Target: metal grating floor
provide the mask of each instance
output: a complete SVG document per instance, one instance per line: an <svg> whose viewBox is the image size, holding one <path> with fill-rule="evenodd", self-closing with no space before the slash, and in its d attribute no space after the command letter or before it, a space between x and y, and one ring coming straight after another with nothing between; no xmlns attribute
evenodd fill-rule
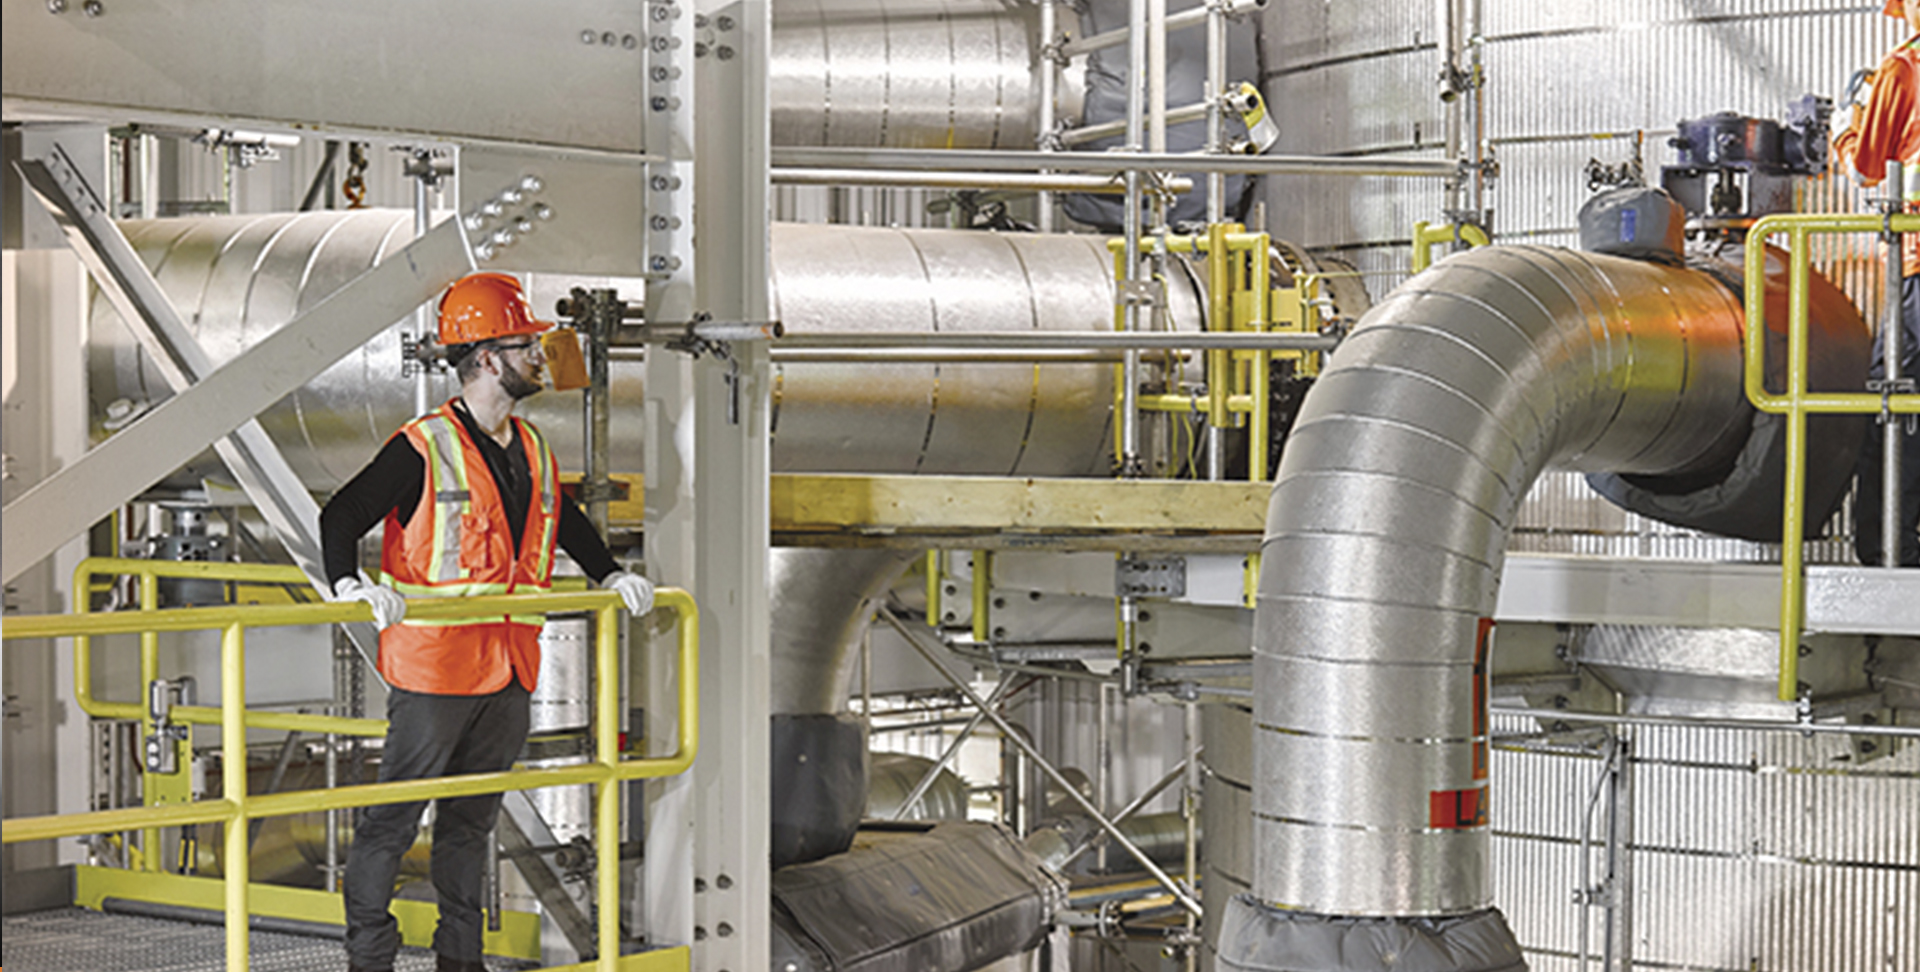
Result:
<svg viewBox="0 0 1920 972"><path fill-rule="evenodd" d="M218 926L123 915L109 915L75 907L6 917L0 930L0 965L18 972L225 972L224 929ZM255 930L250 936L250 972L344 972L347 964L342 944L337 940ZM403 948L395 964L395 972L433 972L435 959L431 949ZM488 960L489 969L499 972L522 967L509 960Z"/></svg>

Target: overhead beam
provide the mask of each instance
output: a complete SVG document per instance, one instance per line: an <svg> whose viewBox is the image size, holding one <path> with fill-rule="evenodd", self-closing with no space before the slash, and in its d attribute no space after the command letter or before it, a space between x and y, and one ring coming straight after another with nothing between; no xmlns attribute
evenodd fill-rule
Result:
<svg viewBox="0 0 1920 972"><path fill-rule="evenodd" d="M18 164L30 187L44 200L108 296L176 389L175 395L68 467L36 485L0 512L9 526L0 540L0 572L8 580L120 505L155 484L212 443L308 575L321 577L316 504L253 417L307 382L475 267L466 236L457 220L449 220L341 288L223 366L213 369L151 274L107 215L98 198L57 148L46 156Z"/></svg>

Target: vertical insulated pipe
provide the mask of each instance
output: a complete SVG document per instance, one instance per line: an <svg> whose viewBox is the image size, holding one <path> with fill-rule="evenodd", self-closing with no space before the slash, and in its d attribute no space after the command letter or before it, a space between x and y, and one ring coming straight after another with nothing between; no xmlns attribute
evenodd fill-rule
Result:
<svg viewBox="0 0 1920 972"><path fill-rule="evenodd" d="M1683 467L1751 417L1741 392L1740 307L1719 283L1696 271L1543 247L1498 247L1460 253L1397 291L1366 315L1304 401L1271 495L1254 627L1255 676L1254 895L1271 906L1329 915L1404 917L1472 914L1490 907L1485 649L1513 514L1535 479L1546 467L1655 473Z"/></svg>

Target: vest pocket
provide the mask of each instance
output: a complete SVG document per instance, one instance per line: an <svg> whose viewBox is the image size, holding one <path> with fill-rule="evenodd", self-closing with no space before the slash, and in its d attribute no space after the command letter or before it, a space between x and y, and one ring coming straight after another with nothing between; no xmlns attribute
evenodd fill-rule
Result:
<svg viewBox="0 0 1920 972"><path fill-rule="evenodd" d="M477 575L505 566L506 562L503 549L504 531L495 531L492 519L482 514L466 513L461 515L460 548L459 563L462 570Z"/></svg>

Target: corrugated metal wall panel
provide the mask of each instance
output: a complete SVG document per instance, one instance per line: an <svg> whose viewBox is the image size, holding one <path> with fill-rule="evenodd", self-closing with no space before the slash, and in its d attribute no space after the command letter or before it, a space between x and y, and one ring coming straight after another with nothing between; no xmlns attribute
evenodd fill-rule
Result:
<svg viewBox="0 0 1920 972"><path fill-rule="evenodd" d="M1643 158L1649 182L1674 158L1667 141L1678 121L1724 110L1778 118L1789 101L1809 92L1838 97L1853 70L1874 65L1899 36L1899 25L1872 4L1834 0L1634 0L1539 3L1528 0L1483 0L1489 136L1502 170L1488 197L1497 239L1573 246L1578 209L1589 196L1584 168L1590 157L1614 164L1633 156L1632 131L1645 132ZM1438 91L1437 4L1270 0L1263 23L1267 98L1283 131L1277 152L1369 154L1389 151L1433 156L1445 139ZM1413 222L1442 222L1443 189L1434 180L1295 178L1269 179L1267 224L1277 235L1334 251L1373 275L1368 282L1378 296L1405 278ZM1621 512L1593 495L1576 475L1551 474L1540 483L1522 511L1513 550L1616 556L1750 560L1778 559L1778 547L1695 534ZM1817 261L1861 306L1877 307L1881 272L1870 241L1824 242ZM1844 179L1825 178L1801 186L1801 207L1809 211L1858 211L1863 194ZM1809 545L1809 561L1851 563L1844 508L1829 532L1841 538Z"/></svg>
<svg viewBox="0 0 1920 972"><path fill-rule="evenodd" d="M1888 740L1875 740L1877 758L1861 759L1856 738L1679 727L1632 728L1635 800L1634 883L1635 967L1739 972L1887 972L1920 968L1920 750L1909 743L1887 756ZM1537 972L1577 969L1581 915L1574 893L1581 883L1580 842L1587 802L1605 767L1599 751L1523 742L1496 747L1493 763L1495 892ZM1592 822L1592 883L1602 879L1605 797ZM1589 913L1589 959L1597 962L1601 947L1600 911ZM1496 733L1537 733L1532 722L1499 717Z"/></svg>

